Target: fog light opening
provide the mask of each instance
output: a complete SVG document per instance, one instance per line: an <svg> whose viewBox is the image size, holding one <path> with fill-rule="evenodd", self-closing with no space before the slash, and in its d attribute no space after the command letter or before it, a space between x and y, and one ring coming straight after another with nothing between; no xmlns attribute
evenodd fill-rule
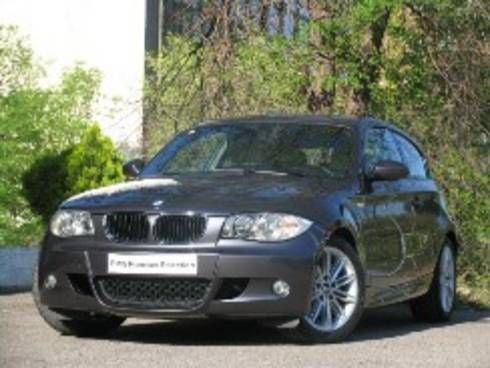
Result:
<svg viewBox="0 0 490 368"><path fill-rule="evenodd" d="M275 295L283 298L288 296L290 293L290 287L288 283L282 280L278 280L276 281L275 281L272 287L272 289Z"/></svg>
<svg viewBox="0 0 490 368"><path fill-rule="evenodd" d="M52 289L56 286L57 282L57 280L55 276L51 274L46 277L44 284L44 288L47 289Z"/></svg>

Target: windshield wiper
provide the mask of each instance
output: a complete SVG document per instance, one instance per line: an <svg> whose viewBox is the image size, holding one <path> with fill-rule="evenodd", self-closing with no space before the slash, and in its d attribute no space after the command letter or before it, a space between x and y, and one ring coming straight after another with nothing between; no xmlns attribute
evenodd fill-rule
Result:
<svg viewBox="0 0 490 368"><path fill-rule="evenodd" d="M304 177L308 175L300 171L288 169L288 170L263 169L247 168L228 168L226 169L222 169L216 170L188 172L164 172L157 175L148 175L145 177L155 177L174 176L197 175L203 175L216 173L217 174L236 173L244 175L251 174L262 175L285 176L289 176Z"/></svg>
<svg viewBox="0 0 490 368"><path fill-rule="evenodd" d="M304 177L307 176L303 173L299 171L291 170L284 170L262 169L258 169L247 168L243 169L243 174L261 174L266 175L287 176L291 176Z"/></svg>
<svg viewBox="0 0 490 368"><path fill-rule="evenodd" d="M283 171L286 175L300 177L305 177L307 176L304 172L297 170L292 169L288 169Z"/></svg>

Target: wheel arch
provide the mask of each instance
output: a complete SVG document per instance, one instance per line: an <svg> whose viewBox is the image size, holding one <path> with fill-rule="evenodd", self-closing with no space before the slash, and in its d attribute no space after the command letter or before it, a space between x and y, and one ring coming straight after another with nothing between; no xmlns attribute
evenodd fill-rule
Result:
<svg viewBox="0 0 490 368"><path fill-rule="evenodd" d="M365 259L365 250L361 243L360 234L360 222L356 212L351 207L348 203L344 203L337 197L337 201L327 206L325 213L324 221L322 221L322 226L324 233L324 242L334 237L340 237L346 240L352 247L362 261Z"/></svg>
<svg viewBox="0 0 490 368"><path fill-rule="evenodd" d="M453 228L446 233L446 237L453 245L457 256L461 250L462 246L461 242Z"/></svg>
<svg viewBox="0 0 490 368"><path fill-rule="evenodd" d="M358 251L355 237L350 229L344 226L341 226L336 228L332 231L328 233L328 239L330 239L334 237L341 237L350 243L350 244L356 252Z"/></svg>

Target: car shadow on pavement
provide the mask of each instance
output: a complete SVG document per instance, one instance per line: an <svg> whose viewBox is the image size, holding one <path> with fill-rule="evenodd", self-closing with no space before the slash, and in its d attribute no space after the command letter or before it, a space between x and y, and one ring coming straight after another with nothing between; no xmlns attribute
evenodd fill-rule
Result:
<svg viewBox="0 0 490 368"><path fill-rule="evenodd" d="M260 345L297 344L276 328L262 326L253 321L192 320L184 321L148 321L135 323L131 319L116 331L105 338L114 341L129 342L147 344L164 344L188 346L197 345ZM367 311L360 324L349 339L343 343L353 343L361 341L378 340L402 336L427 330L476 321L490 317L490 311L477 311L470 309L462 309L455 311L452 319L449 323L434 324L414 322L407 305L401 304Z"/></svg>
<svg viewBox="0 0 490 368"><path fill-rule="evenodd" d="M414 320L407 304L401 304L367 311L360 324L348 341L361 341L378 340L406 335L436 328L445 328L465 323L475 322L490 317L490 311L480 311L468 308L463 308L455 310L449 322L439 323L430 323L418 322Z"/></svg>

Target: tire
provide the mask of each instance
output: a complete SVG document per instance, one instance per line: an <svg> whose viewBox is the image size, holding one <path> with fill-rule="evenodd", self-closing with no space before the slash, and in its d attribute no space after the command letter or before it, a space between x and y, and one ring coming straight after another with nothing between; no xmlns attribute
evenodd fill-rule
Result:
<svg viewBox="0 0 490 368"><path fill-rule="evenodd" d="M38 277L38 266L36 265L33 274L33 279L32 294L37 310L45 322L52 328L64 335L87 336L93 337L106 335L119 327L124 322L125 318L113 316L93 315L83 312L72 312L74 316L70 317L55 312L44 305L40 301L40 297Z"/></svg>
<svg viewBox="0 0 490 368"><path fill-rule="evenodd" d="M455 305L456 297L456 256L454 247L448 240L443 246L440 252L434 275L428 292L420 297L410 301L410 307L413 315L416 320L426 322L443 322L449 320ZM445 263L448 262L447 257L450 257L449 265ZM445 294L449 300L444 301Z"/></svg>
<svg viewBox="0 0 490 368"><path fill-rule="evenodd" d="M335 237L328 241L319 255L314 268L312 291L310 298L310 310L301 318L296 328L288 331L291 337L304 343L332 343L341 341L347 338L355 328L363 314L365 295L365 280L363 267L356 252L350 243L341 237ZM324 269L329 269L328 276L321 274L320 267L328 253L331 257L330 266L325 266ZM336 280L340 285L331 284L331 288L324 285L323 289L318 288L318 280L328 280ZM336 272L340 259L346 260L346 267L340 273ZM343 306L345 315L338 313L336 321L335 314ZM348 284L342 285L349 279L353 279ZM338 273L336 279L332 273ZM345 300L341 301L340 297Z"/></svg>

